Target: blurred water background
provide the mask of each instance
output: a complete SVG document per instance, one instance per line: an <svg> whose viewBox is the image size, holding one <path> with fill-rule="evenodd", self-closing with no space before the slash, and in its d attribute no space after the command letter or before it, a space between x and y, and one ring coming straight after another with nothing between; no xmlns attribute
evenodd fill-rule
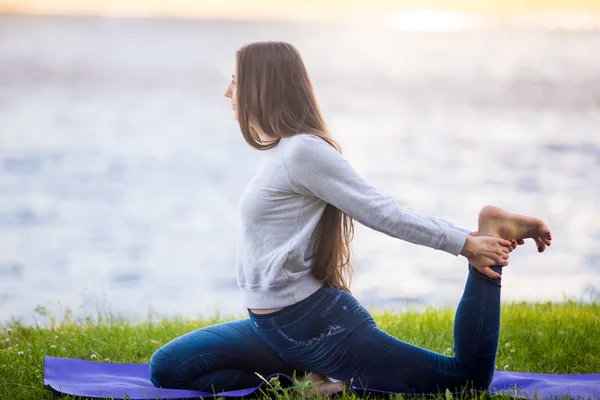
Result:
<svg viewBox="0 0 600 400"><path fill-rule="evenodd" d="M543 217L553 231L554 245L541 255L530 240L513 254L503 278L503 300L529 301L597 300L600 287L600 23L588 15L567 19L504 19L446 12L417 11L339 21L255 20L79 17L0 15L0 321L47 322L46 314L60 318L68 308L76 317L102 310L132 319L178 315L188 318L220 314L242 316L244 311L236 284L237 201L256 168L259 154L244 143L224 92L233 71L235 52L241 45L257 40L287 40L302 52L324 112L334 135L355 168L382 192L396 197L405 206L475 230L478 209L491 203L519 213ZM456 306L466 277L466 260L392 239L359 225L354 243L355 296L372 310Z"/></svg>

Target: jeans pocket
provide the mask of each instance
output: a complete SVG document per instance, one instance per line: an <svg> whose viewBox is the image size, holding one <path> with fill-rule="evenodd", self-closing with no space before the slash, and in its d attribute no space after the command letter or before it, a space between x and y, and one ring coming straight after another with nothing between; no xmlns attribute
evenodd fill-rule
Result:
<svg viewBox="0 0 600 400"><path fill-rule="evenodd" d="M326 317L314 317L306 321L301 325L292 327L280 328L277 330L277 334L287 343L288 350L293 350L301 347L305 347L317 344L320 341L335 335L339 335L346 331L346 328L341 324L332 321Z"/></svg>
<svg viewBox="0 0 600 400"><path fill-rule="evenodd" d="M281 338L280 342L285 342L290 350L313 345L334 336L338 339L345 337L357 325L359 320L363 321L370 316L362 307L354 297L345 291L338 289L329 289L328 293L316 303L304 305L293 311L292 315L287 315L284 321L278 321L277 325L276 334Z"/></svg>

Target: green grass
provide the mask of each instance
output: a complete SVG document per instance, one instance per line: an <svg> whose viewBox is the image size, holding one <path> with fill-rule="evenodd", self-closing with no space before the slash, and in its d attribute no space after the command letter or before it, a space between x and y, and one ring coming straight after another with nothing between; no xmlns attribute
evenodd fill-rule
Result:
<svg viewBox="0 0 600 400"><path fill-rule="evenodd" d="M153 352L166 342L191 330L233 318L214 318L210 320L186 320L179 318L158 321L152 318L145 322L133 323L101 315L83 320L74 321L67 315L61 322L54 321L46 327L25 326L16 322L0 327L0 399L50 399L54 396L43 387L43 359L45 355L122 363L146 363ZM568 302L557 304L529 304L523 303L507 304L503 306L500 342L496 369L501 370L558 373L600 373L600 341L596 340L600 325L600 304L582 304ZM374 315L379 326L391 334L406 341L446 354L451 354L454 310L428 310L424 312L391 313L387 312ZM294 397L293 390L273 392L272 396L280 399ZM358 398L356 394L346 393L342 400Z"/></svg>

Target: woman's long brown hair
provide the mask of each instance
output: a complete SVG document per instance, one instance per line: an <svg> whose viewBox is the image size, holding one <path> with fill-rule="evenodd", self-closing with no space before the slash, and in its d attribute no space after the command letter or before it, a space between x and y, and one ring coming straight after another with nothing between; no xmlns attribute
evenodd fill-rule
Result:
<svg viewBox="0 0 600 400"><path fill-rule="evenodd" d="M302 58L296 48L286 42L260 42L247 45L238 50L236 64L236 104L238 121L243 135L248 144L257 150L267 150L276 146L281 139L300 134L312 134L320 137L341 153L341 147L331 138L318 105L310 79ZM354 233L354 224L352 218L332 205L328 203L315 231L316 238L311 271L314 277L328 286L343 289L350 292L350 286L354 271L351 262L351 243ZM258 132L274 139L268 143L261 143Z"/></svg>

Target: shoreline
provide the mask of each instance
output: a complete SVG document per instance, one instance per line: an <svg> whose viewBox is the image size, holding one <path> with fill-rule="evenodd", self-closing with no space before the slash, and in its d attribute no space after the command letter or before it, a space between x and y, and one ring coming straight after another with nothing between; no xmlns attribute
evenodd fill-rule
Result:
<svg viewBox="0 0 600 400"><path fill-rule="evenodd" d="M275 9L269 10L258 9L251 12L228 13L223 10L216 10L212 12L204 10L194 10L190 12L183 10L141 10L113 9L109 10L95 9L14 9L8 8L0 1L0 18L31 19L39 18L80 19L98 20L107 19L139 21L205 22L246 23L333 24L358 26L362 29L378 26L398 31L415 32L449 32L518 29L536 29L556 31L600 31L600 8L593 12L517 10L508 11L437 9L412 9L408 8L385 11L374 11L333 13L328 10L296 10L284 13Z"/></svg>
<svg viewBox="0 0 600 400"><path fill-rule="evenodd" d="M85 311L77 313L68 307L60 316L51 312L44 307L39 306L33 311L36 315L33 321L25 320L21 317L13 316L8 320L0 321L0 351L2 347L1 335L7 330L14 327L29 328L44 331L55 331L64 325L82 326L109 323L123 324L134 328L143 325L156 325L164 323L182 324L186 325L207 322L211 323L236 320L248 318L247 312L223 312L217 309L213 312L195 315L158 313L151 309L145 314L128 315L114 314L109 308L105 310L99 308L94 311ZM584 310L598 310L600 316L600 298L587 300L568 298L561 301L541 301L509 300L501 302L501 313L507 313L512 309L534 309L538 308L551 309L559 309L572 308ZM380 317L385 316L391 317L406 316L423 316L433 314L455 317L456 307L448 306L425 305L423 306L410 305L401 308L389 307L366 306L367 310L374 316Z"/></svg>

